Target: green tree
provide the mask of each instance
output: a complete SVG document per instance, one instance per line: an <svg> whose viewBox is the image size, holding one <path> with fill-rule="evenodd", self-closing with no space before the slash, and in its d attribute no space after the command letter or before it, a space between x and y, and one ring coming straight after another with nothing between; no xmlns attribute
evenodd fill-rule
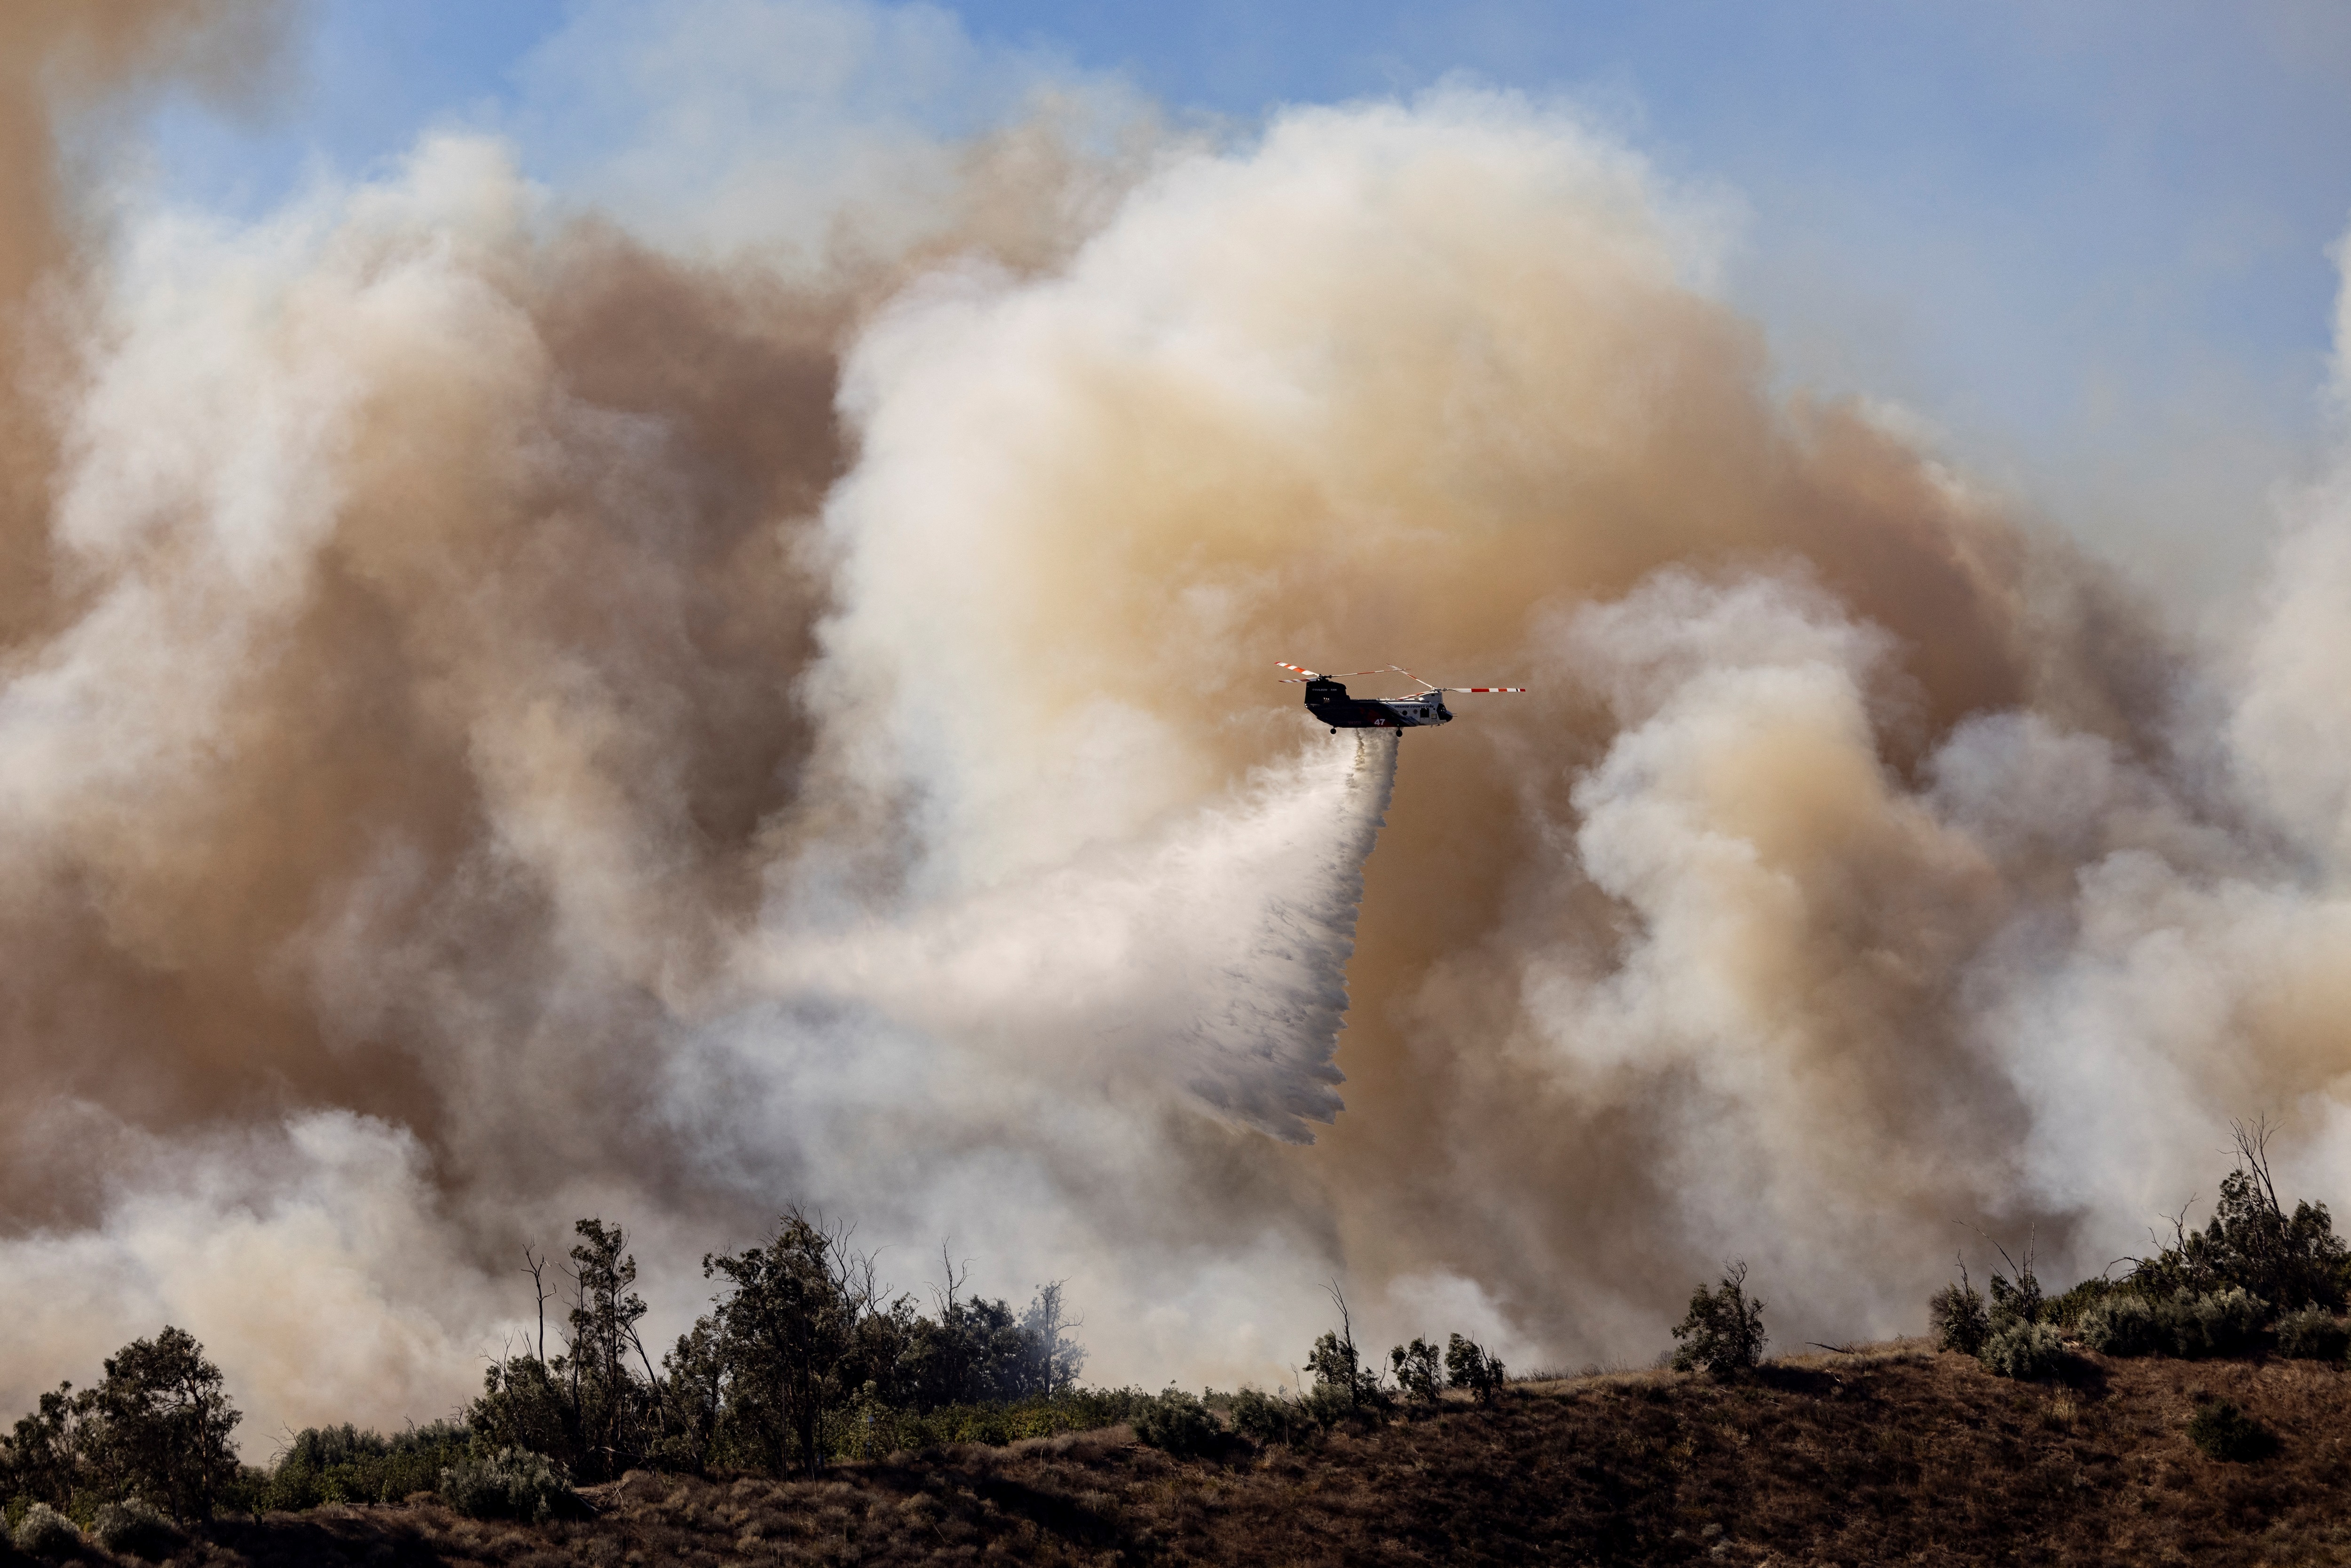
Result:
<svg viewBox="0 0 2351 1568"><path fill-rule="evenodd" d="M1337 1399L1350 1415L1384 1402L1376 1372L1364 1365L1352 1333L1352 1315L1340 1288L1333 1282L1325 1285L1342 1321L1338 1329L1322 1333L1307 1358L1306 1368L1315 1375L1318 1396L1325 1400Z"/></svg>
<svg viewBox="0 0 2351 1568"><path fill-rule="evenodd" d="M68 1506L82 1465L83 1432L90 1406L89 1395L75 1396L70 1382L63 1382L55 1391L40 1394L35 1410L17 1419L5 1448L5 1470L0 1472L8 1497L26 1496L62 1510Z"/></svg>
<svg viewBox="0 0 2351 1568"><path fill-rule="evenodd" d="M1068 1316L1063 1296L1064 1281L1040 1285L1019 1324L1030 1369L1031 1392L1050 1397L1073 1386L1084 1363L1086 1352L1068 1331L1082 1324L1082 1320Z"/></svg>
<svg viewBox="0 0 2351 1568"><path fill-rule="evenodd" d="M1006 1300L977 1297L967 1301L946 1301L933 1331L917 1330L917 1343L927 1342L927 1353L919 1359L925 1371L925 1404L985 1403L1016 1399L1037 1391L1037 1374L1028 1336Z"/></svg>
<svg viewBox="0 0 2351 1568"><path fill-rule="evenodd" d="M674 1425L656 1457L665 1468L698 1471L724 1457L719 1446L726 1419L729 1382L717 1324L706 1316L682 1335L663 1360L664 1400Z"/></svg>
<svg viewBox="0 0 2351 1568"><path fill-rule="evenodd" d="M1059 1283L1041 1287L1027 1312L1016 1315L1006 1301L961 1295L968 1275L942 1246L944 1283L934 1287L935 1317L922 1317L906 1296L870 1313L860 1354L881 1398L925 1411L952 1405L994 1403L1049 1394L1072 1381L1084 1354L1065 1333L1069 1327Z"/></svg>
<svg viewBox="0 0 2351 1568"><path fill-rule="evenodd" d="M1410 1397L1433 1406L1437 1401L1444 1381L1439 1351L1416 1335L1409 1344L1394 1347L1389 1355L1395 1384Z"/></svg>
<svg viewBox="0 0 2351 1568"><path fill-rule="evenodd" d="M2223 1181L2211 1220L2202 1231L2187 1230L2183 1218L2174 1220L2175 1244L2137 1265L2130 1277L2131 1287L2149 1295L2214 1294L2236 1287L2283 1311L2316 1305L2334 1312L2345 1305L2351 1253L2334 1233L2328 1207L2300 1200L2290 1213L2281 1201L2265 1148L2276 1130L2263 1118L2251 1123L2232 1124L2239 1165Z"/></svg>
<svg viewBox="0 0 2351 1568"><path fill-rule="evenodd" d="M1476 1343L1457 1333L1449 1336L1446 1355L1447 1374L1452 1385L1473 1391L1480 1403L1491 1403L1504 1380L1505 1369L1502 1362Z"/></svg>
<svg viewBox="0 0 2351 1568"><path fill-rule="evenodd" d="M590 1477L615 1476L645 1453L661 1434L660 1385L635 1326L648 1309L633 1290L639 1272L622 1228L584 1218L574 1224L580 1241L569 1250L577 1298L569 1316L569 1336L564 1358L581 1449L580 1469ZM642 1380L632 1362L643 1364Z"/></svg>
<svg viewBox="0 0 2351 1568"><path fill-rule="evenodd" d="M136 1340L104 1363L104 1379L89 1393L89 1421L81 1436L106 1489L114 1498L135 1493L185 1518L209 1519L218 1493L238 1472L230 1434L242 1417L228 1403L219 1369L204 1358L202 1345L185 1331L168 1325L152 1340Z"/></svg>
<svg viewBox="0 0 2351 1568"><path fill-rule="evenodd" d="M1727 1268L1716 1291L1698 1284L1691 1299L1687 1318L1670 1331L1679 1344L1673 1356L1673 1365L1678 1370L1705 1370L1718 1378L1726 1378L1758 1365L1766 1342L1761 1301L1750 1301L1743 1291L1748 1270L1744 1261L1735 1261Z"/></svg>
<svg viewBox="0 0 2351 1568"><path fill-rule="evenodd" d="M493 1447L511 1447L546 1455L582 1479L607 1479L649 1458L666 1431L666 1381L654 1369L636 1327L648 1309L633 1289L639 1273L623 1228L590 1217L577 1221L569 1270L574 1298L562 1329L563 1347L550 1361L546 1354L546 1303L554 1297L545 1275L549 1258L526 1250L525 1270L533 1280L539 1322L535 1353L503 1357L486 1371L483 1395L467 1408L466 1419Z"/></svg>
<svg viewBox="0 0 2351 1568"><path fill-rule="evenodd" d="M786 1473L794 1461L811 1478L820 1471L824 1455L820 1437L826 1412L848 1400L842 1364L856 1341L858 1324L874 1304L869 1261L847 1249L845 1232L825 1227L794 1208L785 1214L767 1246L733 1255L705 1256L705 1276L726 1280L728 1291L717 1300L713 1318L731 1414L747 1437L756 1434L775 1474Z"/></svg>

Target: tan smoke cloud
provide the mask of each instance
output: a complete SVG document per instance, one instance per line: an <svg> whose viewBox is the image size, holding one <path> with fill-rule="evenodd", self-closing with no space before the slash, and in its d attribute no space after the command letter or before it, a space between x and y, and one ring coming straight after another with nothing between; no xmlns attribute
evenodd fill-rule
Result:
<svg viewBox="0 0 2351 1568"><path fill-rule="evenodd" d="M0 345L13 370L0 383L0 642L12 643L51 623L59 610L44 524L47 479L56 455L37 383L56 347L52 329L77 307L72 262L92 216L78 207L64 183L66 162L57 131L61 119L110 101L126 89L166 78L193 87L220 101L233 101L269 79L287 6L277 0L235 6L221 0L130 0L99 7L68 0L26 0L0 13L0 206L10 217L0 241Z"/></svg>
<svg viewBox="0 0 2351 1568"><path fill-rule="evenodd" d="M2351 1175L2336 1093L2342 801L2316 647L2342 591L2339 505L2316 497L2268 628L2230 671L2202 672L2103 573L1857 408L1774 398L1759 330L1707 297L1709 215L1573 118L1505 98L1449 92L1416 103L1290 111L1247 147L1083 150L1048 117L959 151L937 216L821 267L747 252L729 262L561 206L486 140L428 138L393 178L313 194L247 229L145 213L96 250L54 250L88 312L46 411L25 598L0 694L0 1051L14 1090L0 1118L0 1302L34 1329L0 1385L16 1401L168 1316L213 1345L259 1426L439 1414L518 1314L511 1253L592 1212L633 1228L667 1328L702 1292L690 1260L795 1200L859 1216L909 1286L941 1234L1002 1292L1067 1276L1102 1377L1274 1377L1321 1326L1320 1280L1343 1273L1380 1333L1474 1330L1518 1361L1647 1355L1698 1274L1745 1254L1789 1340L1909 1329L1964 1219L2093 1268L2209 1176L2215 1131L2232 1112L2285 1108L2310 1178ZM1322 734L1272 680L1275 659L1537 685L1393 747Z"/></svg>

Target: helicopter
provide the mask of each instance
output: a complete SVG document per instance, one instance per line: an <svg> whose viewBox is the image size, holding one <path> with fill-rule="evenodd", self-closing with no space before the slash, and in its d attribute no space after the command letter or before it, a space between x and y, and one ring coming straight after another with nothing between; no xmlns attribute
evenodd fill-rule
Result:
<svg viewBox="0 0 2351 1568"><path fill-rule="evenodd" d="M1456 716L1445 706L1444 694L1525 693L1525 687L1442 687L1430 684L1398 666L1344 674L1349 677L1395 673L1414 682L1420 689L1412 695L1400 698L1352 698L1339 677L1281 661L1277 666L1298 673L1282 683L1305 685L1304 705L1319 719L1330 726L1333 734L1340 728L1398 728L1447 724Z"/></svg>

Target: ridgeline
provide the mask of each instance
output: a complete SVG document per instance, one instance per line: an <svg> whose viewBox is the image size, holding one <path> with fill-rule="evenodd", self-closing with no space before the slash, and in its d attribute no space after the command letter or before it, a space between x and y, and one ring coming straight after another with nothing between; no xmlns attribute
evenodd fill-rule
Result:
<svg viewBox="0 0 2351 1568"><path fill-rule="evenodd" d="M2238 1128L2239 1158L2203 1230L2177 1222L2172 1245L2052 1296L2039 1283L2031 1241L1978 1291L1965 1267L1928 1301L1933 1338L1766 1361L1764 1312L1740 1262L1693 1292L1667 1368L1510 1381L1499 1360L1462 1334L1393 1347L1384 1371L1357 1345L1344 1294L1329 1287L1338 1321L1306 1357L1311 1390L1194 1395L1085 1387L1059 1284L1042 1284L1027 1312L971 1295L949 1261L931 1314L881 1288L845 1235L789 1210L764 1247L707 1258L715 1304L654 1367L622 1232L583 1218L557 1356L533 1347L493 1364L462 1417L390 1436L344 1427L305 1428L266 1468L239 1463L229 1438L241 1417L195 1339L172 1326L106 1359L100 1383L45 1394L0 1444L9 1560L254 1564L805 1563L1853 1564L2343 1563L2351 1553L2351 1256L2324 1204L2285 1204L2269 1174L2266 1123ZM527 1254L542 1312L548 1260Z"/></svg>
<svg viewBox="0 0 2351 1568"><path fill-rule="evenodd" d="M1450 1396L1407 1417L1387 1411L1290 1446L1224 1437L1190 1458L1140 1444L1128 1426L992 1445L963 1444L833 1465L820 1480L696 1478L640 1471L580 1490L580 1515L532 1524L471 1521L428 1494L400 1503L216 1518L170 1554L175 1563L2228 1563L2339 1562L2351 1552L2351 1382L2339 1365L2274 1358L2197 1362L2080 1356L2067 1383L2019 1383L1921 1342L1768 1363L1732 1381L1667 1370L1510 1385L1488 1406ZM2227 1400L2264 1439L2242 1460L2209 1458L2189 1427Z"/></svg>

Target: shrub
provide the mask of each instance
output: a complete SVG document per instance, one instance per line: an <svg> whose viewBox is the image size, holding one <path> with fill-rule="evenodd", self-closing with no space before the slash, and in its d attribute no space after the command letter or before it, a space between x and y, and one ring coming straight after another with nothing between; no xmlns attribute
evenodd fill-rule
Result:
<svg viewBox="0 0 2351 1568"><path fill-rule="evenodd" d="M1995 1271L1990 1281L1989 1323L1993 1333L2016 1322L2030 1323L2041 1322L2045 1302L2043 1292L2033 1270L2032 1252L2028 1247L2026 1258L2014 1281Z"/></svg>
<svg viewBox="0 0 2351 1568"><path fill-rule="evenodd" d="M82 1545L82 1534L70 1520L44 1502L34 1502L12 1533L16 1550L29 1556L58 1562L76 1554Z"/></svg>
<svg viewBox="0 0 2351 1568"><path fill-rule="evenodd" d="M827 1429L831 1454L845 1458L878 1456L896 1451L914 1452L967 1442L997 1446L1065 1431L1089 1430L1131 1420L1156 1397L1131 1388L1067 1390L1051 1397L987 1405L956 1405L920 1412L861 1402L838 1412ZM686 1444L654 1450L668 1468L686 1469L704 1460Z"/></svg>
<svg viewBox="0 0 2351 1568"><path fill-rule="evenodd" d="M2065 1328L2076 1328L2085 1314L2117 1293L2123 1288L2102 1276L2093 1276L2061 1294L2043 1302L2039 1320Z"/></svg>
<svg viewBox="0 0 2351 1568"><path fill-rule="evenodd" d="M2238 1354L2252 1346L2270 1314L2268 1304L2239 1286L2224 1291L2184 1299L2175 1298L2174 1307L2179 1315L2178 1354L2189 1358Z"/></svg>
<svg viewBox="0 0 2351 1568"><path fill-rule="evenodd" d="M1270 1394L1252 1388L1244 1388L1233 1396L1229 1411L1234 1431L1259 1445L1295 1444L1321 1425L1303 1402L1279 1393Z"/></svg>
<svg viewBox="0 0 2351 1568"><path fill-rule="evenodd" d="M1359 1394L1352 1398L1347 1390L1337 1384L1317 1383L1301 1400L1301 1409L1317 1427L1327 1429L1348 1418L1377 1408L1377 1392L1369 1399Z"/></svg>
<svg viewBox="0 0 2351 1568"><path fill-rule="evenodd" d="M700 1448L689 1437L671 1435L656 1440L649 1448L646 1458L647 1468L664 1473L699 1475L704 1471L704 1460Z"/></svg>
<svg viewBox="0 0 2351 1568"><path fill-rule="evenodd" d="M464 1424L487 1448L511 1448L559 1457L579 1450L578 1427L559 1368L528 1354L491 1362L485 1369L483 1393L464 1410Z"/></svg>
<svg viewBox="0 0 2351 1568"><path fill-rule="evenodd" d="M1759 1364L1766 1340L1761 1316L1762 1302L1747 1299L1743 1288L1748 1268L1741 1260L1726 1269L1718 1290L1710 1291L1701 1282L1693 1294L1687 1318L1670 1332L1680 1343L1671 1358L1676 1370L1705 1370L1717 1378L1728 1378Z"/></svg>
<svg viewBox="0 0 2351 1568"><path fill-rule="evenodd" d="M2069 1360L2060 1333L2050 1325L2019 1321L2010 1323L1990 1335L1978 1354L1982 1364L1995 1375L2021 1380L2049 1380L2064 1373Z"/></svg>
<svg viewBox="0 0 2351 1568"><path fill-rule="evenodd" d="M97 1510L90 1531L92 1537L107 1550L157 1562L171 1555L184 1541L181 1531L160 1511L135 1496L102 1505Z"/></svg>
<svg viewBox="0 0 2351 1568"><path fill-rule="evenodd" d="M2276 1448L2273 1437L2228 1400L2201 1403L2188 1426L2189 1436L2197 1448L2209 1458L2228 1462L2243 1462L2264 1458Z"/></svg>
<svg viewBox="0 0 2351 1568"><path fill-rule="evenodd" d="M256 1515L277 1506L272 1500L272 1472L260 1466L241 1464L236 1474L225 1482L216 1501L216 1511L233 1514Z"/></svg>
<svg viewBox="0 0 2351 1568"><path fill-rule="evenodd" d="M2277 1346L2280 1354L2288 1357L2329 1362L2344 1362L2351 1349L2351 1329L2324 1308L2311 1308L2287 1314L2277 1323Z"/></svg>
<svg viewBox="0 0 2351 1568"><path fill-rule="evenodd" d="M2135 1293L2121 1293L2107 1298L2082 1312L2076 1332L2086 1347L2098 1354L2118 1357L2132 1357L2164 1353L2173 1342L2169 1328L2155 1302Z"/></svg>
<svg viewBox="0 0 2351 1568"><path fill-rule="evenodd" d="M2135 1292L2116 1292L2083 1312L2077 1333L2089 1349L2115 1357L2161 1354L2188 1359L2239 1354L2252 1346L2270 1311L2266 1303L2238 1287L2217 1292L2152 1299Z"/></svg>
<svg viewBox="0 0 2351 1568"><path fill-rule="evenodd" d="M559 1463L530 1450L508 1447L484 1456L471 1457L441 1472L439 1488L444 1501L456 1511L477 1520L511 1519L533 1523L569 1511L573 1501L568 1478Z"/></svg>
<svg viewBox="0 0 2351 1568"><path fill-rule="evenodd" d="M1481 1403L1490 1403L1504 1380L1505 1370L1503 1363L1475 1343L1458 1333L1450 1335L1446 1355L1447 1373L1453 1385L1473 1391Z"/></svg>
<svg viewBox="0 0 2351 1568"><path fill-rule="evenodd" d="M246 1507L299 1511L328 1502L397 1502L413 1492L434 1489L443 1469L463 1463L476 1448L466 1427L444 1420L389 1436L349 1426L306 1428L292 1437L256 1491L242 1482L225 1490L223 1498Z"/></svg>
<svg viewBox="0 0 2351 1568"><path fill-rule="evenodd" d="M1139 1441L1179 1457L1204 1455L1220 1445L1223 1432L1200 1399L1172 1385L1135 1413L1132 1421Z"/></svg>
<svg viewBox="0 0 2351 1568"><path fill-rule="evenodd" d="M1928 1301L1930 1326L1938 1349L1973 1356L1980 1350L1991 1330L1984 1297L1972 1287L1962 1264L1960 1280L1932 1294Z"/></svg>

